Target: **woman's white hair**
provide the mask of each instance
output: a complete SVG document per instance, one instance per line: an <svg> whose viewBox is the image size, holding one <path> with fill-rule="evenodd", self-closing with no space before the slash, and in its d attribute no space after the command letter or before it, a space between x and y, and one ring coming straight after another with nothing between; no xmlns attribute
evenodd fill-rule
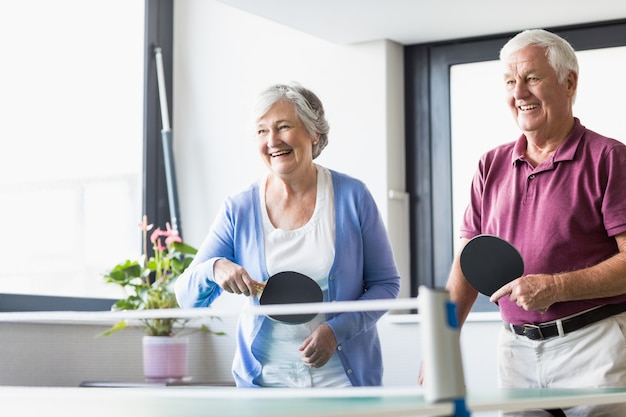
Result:
<svg viewBox="0 0 626 417"><path fill-rule="evenodd" d="M266 114L275 103L282 100L292 103L295 107L298 116L308 134L313 138L319 136L319 138L313 146L313 159L319 156L328 143L328 139L329 125L326 119L323 106L319 98L311 91L296 83L289 84L279 84L273 85L261 92L253 109L253 118L256 121Z"/></svg>

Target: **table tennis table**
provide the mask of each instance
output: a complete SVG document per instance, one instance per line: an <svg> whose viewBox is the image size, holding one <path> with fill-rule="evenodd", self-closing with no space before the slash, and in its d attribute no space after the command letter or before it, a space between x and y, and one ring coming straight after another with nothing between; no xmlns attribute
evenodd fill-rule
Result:
<svg viewBox="0 0 626 417"><path fill-rule="evenodd" d="M415 385L403 387L298 388L262 388L258 389L200 385L147 387L137 383L137 387L86 386L68 387L0 386L0 411L9 410L21 417L38 417L52 414L67 417L101 416L132 417L386 417L447 416L464 417L471 413L541 409L564 409L569 407L601 404L626 403L626 389L540 389L492 390L488 392L466 391L459 344L459 330L456 324L456 312L445 291L421 289L419 306L423 322L423 350L426 384L422 387ZM269 314L269 307L280 313L289 308L291 313L313 308L317 311L341 311L382 310L402 306L415 307L417 300L379 300L260 307L258 311L248 310L248 314ZM4 314L0 319L11 322L41 320L77 320L85 317L72 312L65 312L60 318L50 314L36 316ZM187 318L207 313L201 309L175 311L155 310L124 312L122 314L163 315L169 317L175 313ZM118 311L91 313L109 321ZM241 314L239 310L223 314ZM392 307L384 303L395 303Z"/></svg>
<svg viewBox="0 0 626 417"><path fill-rule="evenodd" d="M3 410L13 410L22 417L47 415L80 416L185 417L376 417L449 416L454 414L454 404L448 401L433 403L427 402L418 387L385 388L299 389L266 388L256 389L225 387L192 387L130 388L39 387L0 387L0 402ZM527 409L565 408L571 406L616 403L626 402L626 389L544 389L540 390L503 390L492 393L467 393L466 404L471 412L482 412L499 410L508 411Z"/></svg>

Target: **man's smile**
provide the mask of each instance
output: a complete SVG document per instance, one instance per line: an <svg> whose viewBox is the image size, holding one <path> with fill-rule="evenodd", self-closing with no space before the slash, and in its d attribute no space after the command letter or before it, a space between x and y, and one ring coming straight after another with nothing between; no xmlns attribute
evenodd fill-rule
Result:
<svg viewBox="0 0 626 417"><path fill-rule="evenodd" d="M527 105L522 105L518 106L518 109L522 111L526 111L534 109L540 107L540 105L538 104L531 104Z"/></svg>

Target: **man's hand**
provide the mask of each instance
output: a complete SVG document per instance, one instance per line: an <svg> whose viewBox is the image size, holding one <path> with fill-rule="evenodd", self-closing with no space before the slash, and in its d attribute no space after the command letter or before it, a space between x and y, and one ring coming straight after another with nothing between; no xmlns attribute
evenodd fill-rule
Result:
<svg viewBox="0 0 626 417"><path fill-rule="evenodd" d="M520 307L527 311L534 310L538 310L544 313L555 301L555 292L556 284L554 275L544 274L535 274L523 276L510 282L499 289L489 298L491 302L497 303L500 298L508 295L510 301L514 302Z"/></svg>

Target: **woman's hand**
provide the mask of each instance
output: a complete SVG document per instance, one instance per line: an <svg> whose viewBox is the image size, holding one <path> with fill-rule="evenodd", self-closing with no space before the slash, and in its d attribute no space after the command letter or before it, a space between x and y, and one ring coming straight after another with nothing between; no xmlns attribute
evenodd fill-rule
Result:
<svg viewBox="0 0 626 417"><path fill-rule="evenodd" d="M307 339L303 343L299 349L301 352L301 356L303 363L311 367L319 368L325 365L331 358L337 348L337 344L334 333L328 325L323 323L319 325Z"/></svg>
<svg viewBox="0 0 626 417"><path fill-rule="evenodd" d="M256 296L257 292L257 288L255 285L255 281L250 277L245 269L239 265L232 262L226 259L220 259L215 262L213 269L215 282L227 292L237 294L244 294L246 297L251 295Z"/></svg>

